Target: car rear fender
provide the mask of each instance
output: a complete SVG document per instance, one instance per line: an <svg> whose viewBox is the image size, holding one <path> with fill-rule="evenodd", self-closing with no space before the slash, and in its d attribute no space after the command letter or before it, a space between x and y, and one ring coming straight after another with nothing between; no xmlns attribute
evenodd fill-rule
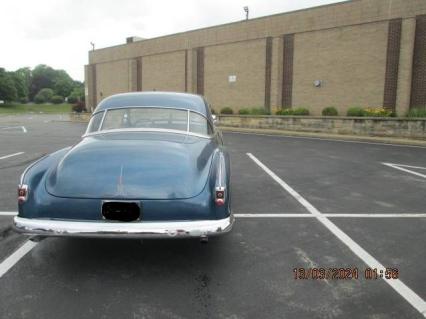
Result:
<svg viewBox="0 0 426 319"><path fill-rule="evenodd" d="M31 164L25 169L20 178L19 185L28 185L28 197L26 202L31 201L36 190L39 186L41 181L42 181L45 174L49 168L59 162L62 157L71 149L71 147L67 147L50 154L44 156L40 158L36 161ZM18 206L20 207L26 203L23 203Z"/></svg>

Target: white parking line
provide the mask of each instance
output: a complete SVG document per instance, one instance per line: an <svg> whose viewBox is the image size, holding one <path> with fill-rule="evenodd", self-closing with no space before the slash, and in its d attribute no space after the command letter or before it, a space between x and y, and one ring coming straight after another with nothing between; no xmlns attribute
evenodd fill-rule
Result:
<svg viewBox="0 0 426 319"><path fill-rule="evenodd" d="M0 211L0 216L16 216L17 214L17 212L7 211Z"/></svg>
<svg viewBox="0 0 426 319"><path fill-rule="evenodd" d="M385 271L385 267L377 260L359 245L311 204L266 166L251 153L246 154L273 179L288 192L313 215L328 229L350 249L354 253L370 267L379 269L378 271L383 270L383 274ZM391 280L383 279L388 284L426 318L426 302L418 295L400 280Z"/></svg>
<svg viewBox="0 0 426 319"><path fill-rule="evenodd" d="M400 164L386 163L382 163L382 164L395 169L409 173L423 178L426 178L426 175L404 168L405 167L413 168L418 169L426 169L425 167L421 167L405 165Z"/></svg>
<svg viewBox="0 0 426 319"><path fill-rule="evenodd" d="M416 166L401 164L396 164L392 163L390 164L396 165L402 167L406 167L410 168L419 169L426 170L426 167Z"/></svg>
<svg viewBox="0 0 426 319"><path fill-rule="evenodd" d="M390 214L354 213L341 213L343 214L335 213L323 213L319 216L311 214L295 213L234 213L234 217L239 218L328 218L326 217L335 218L426 218L426 213L400 213Z"/></svg>
<svg viewBox="0 0 426 319"><path fill-rule="evenodd" d="M37 243L32 241L26 241L25 243L12 254L2 262L0 264L0 278L6 273L22 258L37 245Z"/></svg>
<svg viewBox="0 0 426 319"><path fill-rule="evenodd" d="M4 130L15 129L19 128L20 129L24 132L22 133L27 133L27 128L26 130L25 126L10 126L8 127L0 127L0 130Z"/></svg>
<svg viewBox="0 0 426 319"><path fill-rule="evenodd" d="M19 153L15 153L7 155L0 157L0 160L8 158L15 156L16 156L26 153L24 152L17 152Z"/></svg>
<svg viewBox="0 0 426 319"><path fill-rule="evenodd" d="M415 145L395 144L383 142L373 142L359 141L349 140L325 138L316 137L300 136L285 135L277 134L267 134L259 133L245 132L223 131L223 133L227 134L231 134L254 135L260 136L277 137L296 139L303 139L314 140L327 141L347 143L352 143L365 144L374 145L387 146L400 147L419 148L426 149L426 146Z"/></svg>

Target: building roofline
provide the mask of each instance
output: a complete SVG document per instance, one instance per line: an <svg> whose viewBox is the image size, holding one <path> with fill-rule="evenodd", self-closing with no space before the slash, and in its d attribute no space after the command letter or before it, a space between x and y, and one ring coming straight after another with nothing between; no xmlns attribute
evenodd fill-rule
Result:
<svg viewBox="0 0 426 319"><path fill-rule="evenodd" d="M129 46L143 42L147 42L153 40L157 40L163 38L172 37L178 35L216 28L232 25L245 23L257 20L267 19L271 17L282 16L298 13L305 11L320 9L336 6L345 5L355 2L359 2L363 0L339 0L339 2L332 3L328 4L305 8L289 11L277 13L269 15L253 18L246 20L241 20L210 26L179 32L173 33L151 38L147 38L143 40L130 43L125 43L114 45L93 50L89 50L89 54L108 49L120 47Z"/></svg>

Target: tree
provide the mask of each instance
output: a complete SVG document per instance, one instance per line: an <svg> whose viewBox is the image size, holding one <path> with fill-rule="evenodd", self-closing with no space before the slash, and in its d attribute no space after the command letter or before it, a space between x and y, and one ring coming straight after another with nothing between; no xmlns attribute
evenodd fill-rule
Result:
<svg viewBox="0 0 426 319"><path fill-rule="evenodd" d="M33 99L38 92L42 89L44 88L48 88L52 89L54 88L55 80L54 82L55 76L55 70L52 68L46 65L41 64L35 67L32 73L32 78L30 88L30 99Z"/></svg>
<svg viewBox="0 0 426 319"><path fill-rule="evenodd" d="M7 72L3 69L1 69L0 89L1 93L1 97L0 99L10 101L20 100L21 101L34 100L42 89L49 89L53 90L53 93L46 96L46 93L39 95L37 99L39 103L46 102L54 95L65 96L69 96L72 94L79 100L85 99L81 92L84 92L84 88L82 83L78 81L74 81L65 70L56 70L49 66L41 64L37 66L31 71L31 69L27 67L21 68L13 72ZM78 94L74 92L76 89L80 90Z"/></svg>
<svg viewBox="0 0 426 319"><path fill-rule="evenodd" d="M30 85L31 85L32 72L30 68L29 67L25 67L17 70L13 72L12 71L15 83L15 86L17 90L18 97L22 99L23 98L28 98L29 94Z"/></svg>
<svg viewBox="0 0 426 319"><path fill-rule="evenodd" d="M6 72L4 68L0 68L0 100L7 101L7 102L14 101L17 99L17 90L16 90L14 81L11 75L7 72Z"/></svg>
<svg viewBox="0 0 426 319"><path fill-rule="evenodd" d="M75 103L75 102L83 100L84 96L84 88L82 85L79 87L75 87L69 96L68 97L68 101L69 99L70 103Z"/></svg>
<svg viewBox="0 0 426 319"><path fill-rule="evenodd" d="M56 70L46 65L41 64L35 67L32 73L32 78L30 92L30 98L34 97L40 90L44 88L48 88L53 89L56 95L67 96L69 95L75 86L72 78L68 74L65 70Z"/></svg>
<svg viewBox="0 0 426 319"><path fill-rule="evenodd" d="M25 79L20 76L21 75L15 72L10 72L10 74L17 92L17 96L19 99L28 97L28 87L25 82Z"/></svg>
<svg viewBox="0 0 426 319"><path fill-rule="evenodd" d="M76 88L79 92L80 96L84 98L85 92L85 86L84 82L78 81L74 81L74 90L76 90Z"/></svg>
<svg viewBox="0 0 426 319"><path fill-rule="evenodd" d="M59 78L56 82L54 86L54 90L55 94L62 96L68 96L71 92L73 89L73 83L72 79L68 80L69 79Z"/></svg>

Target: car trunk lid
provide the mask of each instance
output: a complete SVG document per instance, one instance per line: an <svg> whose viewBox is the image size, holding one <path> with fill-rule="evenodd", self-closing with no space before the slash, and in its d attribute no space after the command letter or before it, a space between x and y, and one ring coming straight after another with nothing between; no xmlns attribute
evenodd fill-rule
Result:
<svg viewBox="0 0 426 319"><path fill-rule="evenodd" d="M52 195L60 197L77 198L125 199L182 199L194 197L202 191L208 179L214 143L209 139L177 134L164 133L160 134L148 133L112 134L88 137L71 149L57 165L49 171L46 181L46 189Z"/></svg>

